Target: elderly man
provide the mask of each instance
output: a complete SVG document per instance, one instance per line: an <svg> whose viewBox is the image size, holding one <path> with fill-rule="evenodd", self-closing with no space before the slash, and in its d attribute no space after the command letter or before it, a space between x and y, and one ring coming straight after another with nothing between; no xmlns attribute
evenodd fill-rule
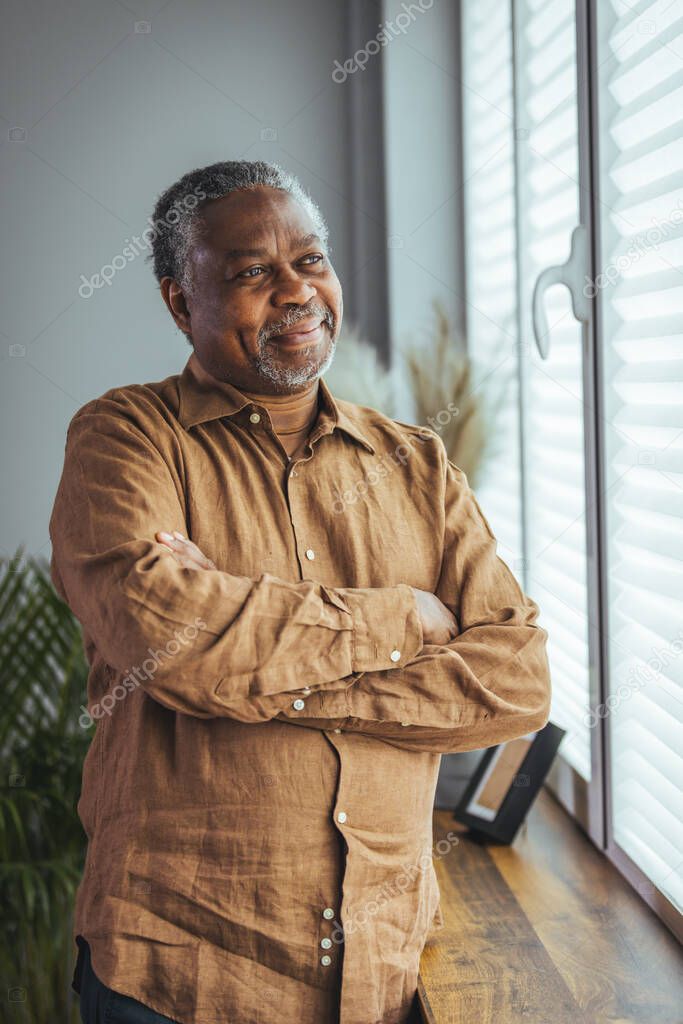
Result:
<svg viewBox="0 0 683 1024"><path fill-rule="evenodd" d="M496 553L496 541L463 472L449 460L439 434L333 397L321 377L332 361L342 320L342 290L330 260L324 217L306 192L280 166L256 162L226 162L189 172L159 198L155 209L154 268L166 306L193 348L183 371L158 382L114 388L77 410L69 425L64 467L50 523L54 585L81 621L90 670L85 724L98 720L85 765L79 812L90 843L74 916L79 955L73 982L85 1024L171 1021L192 1024L402 1024L412 1018L420 955L428 935L442 923L431 852L433 799L441 754L490 746L543 728L549 717L550 687L545 632L537 623L538 609Z"/></svg>

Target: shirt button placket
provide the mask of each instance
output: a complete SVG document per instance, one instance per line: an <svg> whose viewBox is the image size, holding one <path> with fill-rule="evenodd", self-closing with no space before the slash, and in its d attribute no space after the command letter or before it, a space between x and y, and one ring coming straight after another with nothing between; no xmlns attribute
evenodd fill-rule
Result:
<svg viewBox="0 0 683 1024"><path fill-rule="evenodd" d="M333 944L331 938L326 936L321 938L320 943L320 947L325 950L331 949ZM330 906L323 909L322 914L323 918L327 921L331 921L334 917L334 910ZM332 962L331 956L327 954L323 954L320 958L320 964L324 967L329 966Z"/></svg>
<svg viewBox="0 0 683 1024"><path fill-rule="evenodd" d="M292 506L292 498L290 494L290 506L292 518L292 523L296 540L297 548L301 551L299 538L297 530L297 525L294 516L294 509ZM316 556L314 549L309 547L304 550L304 557L309 561L313 561ZM298 475L296 469L290 468L288 480L294 478Z"/></svg>

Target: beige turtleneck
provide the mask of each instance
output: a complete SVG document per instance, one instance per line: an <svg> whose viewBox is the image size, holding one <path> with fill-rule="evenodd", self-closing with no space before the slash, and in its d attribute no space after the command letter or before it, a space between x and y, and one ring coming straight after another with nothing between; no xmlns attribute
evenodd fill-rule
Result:
<svg viewBox="0 0 683 1024"><path fill-rule="evenodd" d="M290 459L301 453L310 431L317 418L319 406L318 378L303 390L295 394L275 395L266 395L248 391L234 384L240 392L252 401L267 408L274 430ZM198 379L208 385L219 382L203 368L194 352L191 357L194 372Z"/></svg>
<svg viewBox="0 0 683 1024"><path fill-rule="evenodd" d="M317 418L318 412L318 378L304 390L295 394L277 395L262 395L239 388L240 392L253 401L266 407L270 416L273 428L289 457L291 459L302 450L311 429Z"/></svg>

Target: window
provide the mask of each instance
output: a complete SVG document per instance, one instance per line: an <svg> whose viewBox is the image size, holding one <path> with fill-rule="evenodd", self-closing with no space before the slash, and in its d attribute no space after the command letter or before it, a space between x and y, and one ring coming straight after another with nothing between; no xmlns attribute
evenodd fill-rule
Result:
<svg viewBox="0 0 683 1024"><path fill-rule="evenodd" d="M541 607L540 622L549 632L548 652L554 681L552 719L566 730L562 754L587 781L591 774L590 734L586 713L589 703L589 670L586 559L585 486L581 325L574 318L565 288L549 288L544 300L549 326L547 360L540 357L532 340L532 294L539 272L568 258L573 230L580 223L575 14L573 0L522 0L513 6L499 1L473 2L463 4L463 95L467 329L469 350L488 387L493 380L506 398L496 428L501 438L498 455L490 463L479 497L500 543L501 553Z"/></svg>
<svg viewBox="0 0 683 1024"><path fill-rule="evenodd" d="M468 255L466 266L466 322L476 386L492 399L497 409L495 454L488 461L486 478L477 490L499 543L499 553L522 581L523 557L520 458L519 452L520 434L518 361L514 146L511 10L499 0L483 0L464 6L462 32L468 43L463 52L463 105L465 206L468 214L464 228Z"/></svg>
<svg viewBox="0 0 683 1024"><path fill-rule="evenodd" d="M652 905L671 923L683 903L680 858L683 836L683 692L683 2L643 0L461 0L462 39L467 325L469 351L483 378L513 370L503 412L503 448L481 490L481 501L510 563L541 608L541 624L548 629L553 688L552 720L567 730L551 783L561 800Z"/></svg>
<svg viewBox="0 0 683 1024"><path fill-rule="evenodd" d="M586 720L589 692L588 611L587 603L582 325L574 318L567 288L551 285L542 298L548 326L543 339L548 357L542 358L533 340L532 295L539 273L568 259L573 231L580 223L580 201L576 61L576 28L574 0L522 0L515 4L515 66L519 272L520 278L520 353L523 396L526 562L526 587L542 609L542 624L549 632L548 650L553 682L552 720L568 731L562 743L563 755L586 781L591 777L590 735Z"/></svg>
<svg viewBox="0 0 683 1024"><path fill-rule="evenodd" d="M603 367L603 397L609 695L607 699L613 840L674 904L683 906L683 883L680 872L683 843L683 762L680 724L683 712L683 5L676 3L627 4L612 0L598 5L596 56L599 106L599 207L600 264L590 287L598 306Z"/></svg>

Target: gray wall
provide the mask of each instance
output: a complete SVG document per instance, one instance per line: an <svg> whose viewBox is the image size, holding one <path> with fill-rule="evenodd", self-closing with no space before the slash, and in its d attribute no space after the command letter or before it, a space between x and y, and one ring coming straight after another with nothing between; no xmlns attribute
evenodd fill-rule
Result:
<svg viewBox="0 0 683 1024"><path fill-rule="evenodd" d="M5 3L0 73L0 146L3 318L0 336L1 496L0 555L11 556L22 542L28 551L49 557L48 519L61 470L67 421L82 404L113 386L159 379L182 369L190 350L165 310L150 268L141 255L116 273L111 284L82 299L78 288L145 229L156 195L186 170L221 159L275 159L297 174L321 205L330 224L333 258L344 288L346 316L387 356L395 339L425 322L429 298L440 293L455 316L459 315L457 83L452 4L438 0L343 84L333 82L331 71L377 33L381 22L401 12L401 3L366 0L296 0L263 2L83 0L22 3ZM391 247L396 234L405 239L401 251Z"/></svg>
<svg viewBox="0 0 683 1024"><path fill-rule="evenodd" d="M402 0L386 0L386 16L396 20L405 6L411 7L416 15L409 28L386 47L384 55L384 101L386 165L386 198L389 244L389 288L390 336L395 347L428 329L432 318L432 299L439 297L457 335L462 335L464 322L462 231L462 191L458 4L449 0L422 0L427 8L421 14Z"/></svg>

